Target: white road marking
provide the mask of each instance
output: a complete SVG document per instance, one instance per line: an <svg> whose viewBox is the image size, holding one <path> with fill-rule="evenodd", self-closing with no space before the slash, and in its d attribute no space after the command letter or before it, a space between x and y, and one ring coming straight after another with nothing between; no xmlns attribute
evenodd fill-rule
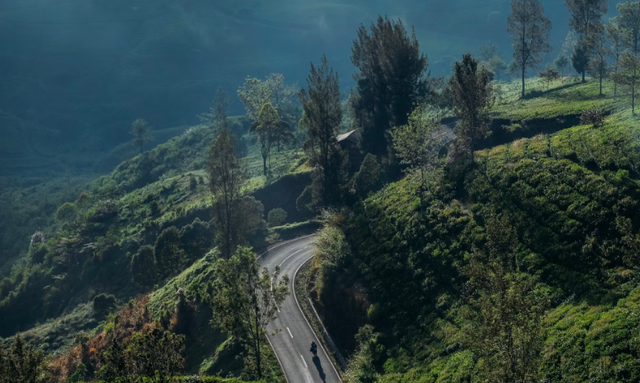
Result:
<svg viewBox="0 0 640 383"><path fill-rule="evenodd" d="M304 364L307 369L308 367L309 366L305 363L307 362L305 361L303 356L301 355L300 355Z"/></svg>
<svg viewBox="0 0 640 383"><path fill-rule="evenodd" d="M305 247L295 252L288 257L284 260L281 262L279 266L281 267L285 262L298 253L309 248L309 246L305 246Z"/></svg>
<svg viewBox="0 0 640 383"><path fill-rule="evenodd" d="M291 338L293 339L293 336L289 328L287 326L287 329Z"/></svg>
<svg viewBox="0 0 640 383"><path fill-rule="evenodd" d="M283 263L284 263L289 259L298 253L309 248L309 246L305 246L305 247L295 252L288 257L281 263L280 263L279 267L281 267ZM271 282L270 290L273 291L273 285L274 277L273 279L272 277ZM277 310L279 313L281 312L279 308L279 307L276 306Z"/></svg>

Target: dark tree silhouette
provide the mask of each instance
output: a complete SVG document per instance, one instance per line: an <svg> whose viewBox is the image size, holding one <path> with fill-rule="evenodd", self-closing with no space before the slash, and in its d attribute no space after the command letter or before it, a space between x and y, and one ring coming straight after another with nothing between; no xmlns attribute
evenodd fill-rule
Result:
<svg viewBox="0 0 640 383"><path fill-rule="evenodd" d="M228 129L224 129L214 142L209 150L208 169L210 177L210 185L214 200L213 212L216 223L216 234L221 253L226 257L231 256L238 244L238 219L240 219L239 202L242 196L242 188L249 177L244 162L235 155L234 148L234 136Z"/></svg>
<svg viewBox="0 0 640 383"><path fill-rule="evenodd" d="M153 136L152 131L148 124L145 120L141 119L137 119L132 123L131 132L133 136L132 144L140 149L140 154L142 154L146 143L153 141Z"/></svg>
<svg viewBox="0 0 640 383"><path fill-rule="evenodd" d="M564 68L565 68L569 65L569 61L567 57L563 54L562 54L558 56L554 62L554 64L560 72L561 76L564 77Z"/></svg>
<svg viewBox="0 0 640 383"><path fill-rule="evenodd" d="M607 13L607 0L564 0L571 14L570 28L580 35L580 39L585 47L585 53L587 56L587 62L591 59L591 55L596 53L595 49L598 37L603 33L603 25L601 19L603 15ZM581 66L582 70L581 72L584 83L585 76L585 72L589 69L588 65Z"/></svg>
<svg viewBox="0 0 640 383"><path fill-rule="evenodd" d="M576 45L572 54L571 60L573 68L579 73L582 73L582 82L585 82L585 74L589 61L588 47L584 41L585 40L580 40Z"/></svg>
<svg viewBox="0 0 640 383"><path fill-rule="evenodd" d="M375 24L371 24L370 33L363 24L357 32L358 37L354 42L351 60L358 70L353 77L357 84L357 90L353 104L356 122L362 129L362 145L365 151L380 156L388 155L390 139L388 132L392 127L406 125L408 116L416 105L424 99L428 91L427 57L419 52L419 44L414 31L410 36L401 21L395 21L380 16Z"/></svg>
<svg viewBox="0 0 640 383"><path fill-rule="evenodd" d="M157 267L153 247L149 246L142 246L139 250L132 258L131 262L130 269L134 283L144 286L152 286L157 280Z"/></svg>
<svg viewBox="0 0 640 383"><path fill-rule="evenodd" d="M307 139L304 145L304 149L314 167L312 189L313 205L320 206L336 206L341 202L342 188L346 182L344 172L346 157L335 139L342 120L342 114L338 76L329 65L327 59L323 56L320 67L315 67L312 62L309 76L307 77L308 90L303 88L298 96L305 112L299 126L307 133Z"/></svg>
<svg viewBox="0 0 640 383"><path fill-rule="evenodd" d="M458 155L472 151L474 140L484 137L488 128L487 120L488 116L488 111L495 101L489 73L486 69L479 67L477 60L470 54L464 54L462 62L456 62L454 72L449 84L451 89L453 110L459 120L456 126L458 136L456 142L456 154Z"/></svg>

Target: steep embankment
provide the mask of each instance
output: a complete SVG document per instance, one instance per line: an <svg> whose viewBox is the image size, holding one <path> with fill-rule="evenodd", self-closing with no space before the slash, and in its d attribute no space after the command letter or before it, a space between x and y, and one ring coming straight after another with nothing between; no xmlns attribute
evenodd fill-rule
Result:
<svg viewBox="0 0 640 383"><path fill-rule="evenodd" d="M640 202L640 159L638 122L627 111L617 112L608 117L603 127L577 126L549 135L538 135L475 153L475 162L449 164L427 198L421 203L416 182L411 177L392 184L360 203L352 214L336 219L335 223L345 235L350 253L338 266L320 266L319 301L329 332L342 333L365 317L379 335L360 334L361 350L351 367L363 376L377 376L383 382L463 382L481 376L482 361L472 352L463 335L469 308L463 293L467 277L462 273L474 249L485 249L487 237L487 222L496 215L508 218L518 237L516 261L518 270L540 278L535 292L549 297L552 306L543 320L544 344L540 362L542 376L550 381L637 381L640 377L638 284L636 277L638 245L640 241L640 217L637 213ZM336 304L337 290L365 293L357 302L369 302L368 307L358 310L330 311ZM534 100L516 102L535 109L532 104L552 101ZM589 94L591 84L570 89ZM347 342L342 342L347 352L354 352ZM573 109L575 105L567 105L561 110ZM520 118L528 114L521 110Z"/></svg>

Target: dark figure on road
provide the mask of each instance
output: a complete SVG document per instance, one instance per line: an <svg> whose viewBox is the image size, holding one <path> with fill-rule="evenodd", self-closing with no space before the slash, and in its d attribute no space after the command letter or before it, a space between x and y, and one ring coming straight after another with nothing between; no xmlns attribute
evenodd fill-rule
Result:
<svg viewBox="0 0 640 383"><path fill-rule="evenodd" d="M316 356L317 358L317 347L316 343L312 341L311 347L310 350L313 354L315 359Z"/></svg>

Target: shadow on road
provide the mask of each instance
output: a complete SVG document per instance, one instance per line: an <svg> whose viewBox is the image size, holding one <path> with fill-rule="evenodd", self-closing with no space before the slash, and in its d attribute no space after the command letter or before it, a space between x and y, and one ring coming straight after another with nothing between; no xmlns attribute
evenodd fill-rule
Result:
<svg viewBox="0 0 640 383"><path fill-rule="evenodd" d="M319 376L323 382L326 382L326 376L323 370L323 368L321 364L320 359L320 358L316 356L314 357L313 358L313 362L317 369L319 374Z"/></svg>

